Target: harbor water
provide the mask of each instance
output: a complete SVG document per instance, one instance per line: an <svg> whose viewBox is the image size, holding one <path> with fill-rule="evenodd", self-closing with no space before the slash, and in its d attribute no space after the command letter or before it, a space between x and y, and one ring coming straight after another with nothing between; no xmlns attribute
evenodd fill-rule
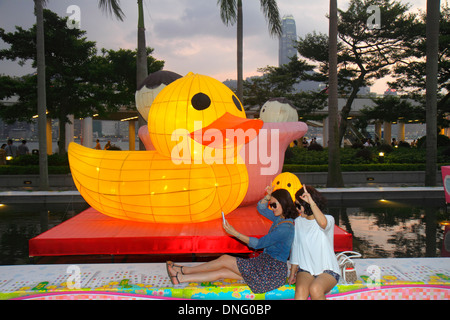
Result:
<svg viewBox="0 0 450 320"><path fill-rule="evenodd" d="M360 200L334 203L331 200L328 204L328 213L334 217L335 223L353 236L353 249L362 254L364 258L376 258L437 257L441 256L444 232L439 222L448 217L445 204L427 201L374 201ZM30 263L28 256L28 240L55 226L86 209L89 205L82 203L65 204L24 204L4 205L0 206L0 265L17 265Z"/></svg>

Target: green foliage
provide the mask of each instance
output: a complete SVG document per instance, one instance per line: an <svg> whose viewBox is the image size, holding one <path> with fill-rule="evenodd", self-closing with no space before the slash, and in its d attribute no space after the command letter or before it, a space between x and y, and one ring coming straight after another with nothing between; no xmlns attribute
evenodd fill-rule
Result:
<svg viewBox="0 0 450 320"><path fill-rule="evenodd" d="M305 80L312 80L321 81L325 78L318 78L316 73L310 74L314 66L307 64L305 60L298 60L294 57L289 63L279 67L268 67L257 69L264 74L260 77L254 77L249 79L244 82L244 92L246 104L251 105L257 105L261 106L267 101L272 98L284 97L291 101L297 110L300 116L311 113L317 110L321 110L325 107L327 100L327 95L323 92L296 92L293 85Z"/></svg>
<svg viewBox="0 0 450 320"><path fill-rule="evenodd" d="M39 156L34 154L28 154L30 155L26 155L18 156L11 160L9 164L13 166L28 166L39 165ZM51 166L67 166L69 165L67 153L62 155L58 154L53 154L48 156L48 165Z"/></svg>
<svg viewBox="0 0 450 320"><path fill-rule="evenodd" d="M18 156L11 160L9 162L7 165L0 166L0 175L10 175L33 174L39 174L39 156L34 154ZM62 155L58 154L53 154L48 156L48 174L70 174L70 171L67 153Z"/></svg>
<svg viewBox="0 0 450 320"><path fill-rule="evenodd" d="M28 155L18 156L9 161L9 164L13 166L22 166L35 165L39 165L39 159L38 155L33 155L32 154Z"/></svg>
<svg viewBox="0 0 450 320"><path fill-rule="evenodd" d="M404 60L404 63L397 64L392 75L396 79L388 84L397 90L411 93L413 98L423 105L424 109L425 103L423 96L426 90L426 16L426 12L421 12L415 28L410 30L405 29L404 32L413 34L417 37L417 41L409 42L410 49L407 54L416 58L412 60ZM438 74L437 73L438 88L438 101L437 105L438 115L438 124L444 127L448 127L448 121L443 121L445 114L450 110L450 53L449 49L450 37L450 8L447 2L442 3L440 14L439 37Z"/></svg>
<svg viewBox="0 0 450 320"><path fill-rule="evenodd" d="M390 147L391 152L385 152L384 163L379 163L378 156L379 148L374 147L361 149L345 148L341 148L341 170L345 172L352 171L414 171L425 170L426 156L426 148L393 148L389 145L386 145L386 149ZM283 171L294 172L328 172L328 149L324 147L323 151L309 150L305 148L292 147L287 149L283 169ZM38 155L27 155L14 158L8 165L0 166L0 175L19 174L39 174ZM70 174L67 155L54 154L48 156L49 170L49 174ZM443 146L438 149L438 165L450 165L450 147Z"/></svg>
<svg viewBox="0 0 450 320"><path fill-rule="evenodd" d="M415 15L408 13L409 6L395 0L350 0L346 10L339 10L338 25L338 51L337 55L338 67L338 83L340 96L346 98L345 104L340 110L339 137L338 141L341 143L347 130L348 120L353 103L356 98L361 87L371 85L375 80L380 79L388 75L393 66L400 62L400 57L406 57L409 50L409 43L416 38L412 32L407 32L415 27ZM298 45L298 50L301 56L317 65L317 71L328 78L329 61L328 52L328 35L319 33L311 33L299 38ZM381 28L371 28L367 22L370 16L369 6L376 6L380 11L382 19Z"/></svg>
<svg viewBox="0 0 450 320"><path fill-rule="evenodd" d="M370 163L374 157L373 152L372 154L371 148L362 148L364 149L360 149L356 152L355 157L360 158L361 158L367 162Z"/></svg>
<svg viewBox="0 0 450 320"><path fill-rule="evenodd" d="M312 143L307 147L308 151L322 151L325 149L323 149L322 145L316 143Z"/></svg>
<svg viewBox="0 0 450 320"><path fill-rule="evenodd" d="M65 146L65 123L70 122L68 116L73 114L75 118L82 118L98 114L104 117L107 113L116 111L122 106L134 106L136 85L136 51L121 49L117 51L111 50L102 50L102 55L97 55L96 43L87 40L85 31L75 28L71 29L67 27L67 17L63 18L49 10L44 10L46 81L46 90L48 118L59 120L61 141ZM32 116L36 114L37 96L37 74L32 74L20 78L4 76L0 76L0 100L14 96L18 97L17 103L13 105L0 105L0 118L9 123L17 121L32 121ZM17 26L15 32L8 33L0 27L0 39L7 44L10 48L0 50L0 60L8 59L13 61L18 60L20 65L30 60L36 68L36 25L27 30ZM152 49L147 47L147 60L149 73L163 69L164 61L158 61L150 56Z"/></svg>
<svg viewBox="0 0 450 320"><path fill-rule="evenodd" d="M86 32L77 28L69 29L66 24L68 17L62 18L50 10L44 10L46 69L47 89L46 87L48 117L61 120L61 125L69 121L66 115L73 114L77 119L98 114L102 115L115 110L124 105L134 105L136 86L136 51L121 49L117 51L102 49L101 55L97 55L96 42L86 40ZM18 105L0 107L0 116L7 121L14 121L21 120L30 121L32 115L36 114L37 88L37 76L34 74L20 78L16 78L4 76L0 77L0 99L8 98L15 95L19 97ZM28 30L17 27L15 32L7 33L0 27L0 38L11 47L0 50L0 59L17 60L21 63L31 60L36 67L36 25ZM162 69L165 62L157 60L151 56L153 49L147 48L147 60L149 72L154 72ZM18 115L17 108L22 109Z"/></svg>
<svg viewBox="0 0 450 320"><path fill-rule="evenodd" d="M16 165L4 165L0 166L0 175L22 175L31 174L35 175L39 174L39 166L37 165L28 165L24 166ZM49 166L48 169L48 173L51 174L70 174L70 168L67 166Z"/></svg>
<svg viewBox="0 0 450 320"><path fill-rule="evenodd" d="M446 136L442 135L437 135L437 147L450 146L450 138ZM417 142L417 147L420 148L426 148L426 136L422 136L424 137L419 138Z"/></svg>
<svg viewBox="0 0 450 320"><path fill-rule="evenodd" d="M101 56L96 56L92 58L92 71L90 80L102 85L95 92L104 98L106 105L119 107L122 106L135 106L135 94L137 86L136 82L137 58L137 51L122 49L116 50L111 50L101 49ZM154 49L147 47L147 68L149 73L153 73L162 69L165 62L157 60L151 56ZM109 111L106 109L97 110L99 114L103 115L103 113ZM109 94L111 89L114 90L113 94Z"/></svg>
<svg viewBox="0 0 450 320"><path fill-rule="evenodd" d="M409 7L398 1L386 0L351 0L347 10L339 10L339 20L338 24L339 36L338 50L339 74L340 89L342 93L349 93L349 91L358 91L360 87L369 84L371 80L382 78L388 74L390 66L396 64L401 56L406 54L409 49L409 41L414 40L415 36L407 31L414 30L415 25L415 16L407 13ZM328 72L328 35L314 32L299 38L298 49L301 56L319 64L319 71L326 76ZM367 10L372 5L377 7L381 10L382 24L381 28L369 28L367 21L370 15Z"/></svg>
<svg viewBox="0 0 450 320"><path fill-rule="evenodd" d="M66 24L67 18L61 18L49 10L44 10L45 39L46 73L47 86L46 90L48 117L58 119L64 123L68 122L67 115L72 113L77 117L85 115L92 109L99 107L103 101L92 97L93 84L87 80L91 71L89 61L96 54L95 42L89 41L84 37L86 32L77 28L69 29ZM0 38L11 46L7 49L0 50L0 59L19 60L20 64L31 59L33 67L36 67L36 25L27 30L17 27L15 32L7 33L0 28ZM1 113L2 119L17 113L17 107L24 111L30 109L36 114L36 95L37 75L33 74L22 79L16 79L16 89L12 92L20 97L17 104L7 109L4 105L2 109L7 113ZM21 86L19 82L26 82L26 87Z"/></svg>
<svg viewBox="0 0 450 320"><path fill-rule="evenodd" d="M390 153L394 151L394 148L389 144L384 143L382 144L378 147L377 146L378 152Z"/></svg>
<svg viewBox="0 0 450 320"><path fill-rule="evenodd" d="M379 98L373 98L372 100L376 105L372 107L366 107L361 110L363 117L367 120L371 119L390 122L398 121L396 120L400 119L405 122L409 120L419 120L425 123L426 115L425 108L421 105L412 105L411 100L407 100L398 96L387 95Z"/></svg>
<svg viewBox="0 0 450 320"><path fill-rule="evenodd" d="M392 152L385 155L385 163L394 163L398 164L411 163L426 163L426 154L425 150L416 148L410 149L401 149L395 148Z"/></svg>
<svg viewBox="0 0 450 320"><path fill-rule="evenodd" d="M342 172L348 172L371 171L425 171L425 163L411 164L403 164L381 163L375 163L365 164L361 163L359 164L342 164L341 167ZM323 164L321 165L313 165L291 164L285 164L283 167L283 172L328 172L328 165ZM439 166L444 165L449 165L450 161L445 163L440 163Z"/></svg>
<svg viewBox="0 0 450 320"><path fill-rule="evenodd" d="M373 170L388 170L384 168L390 167L394 170L407 170L405 169L398 169L403 165L407 164L411 168L421 168L426 164L426 148L394 148L389 145L383 145L379 147L370 147L361 149L347 148L340 149L341 161L341 168L345 171L367 171L364 166L370 164ZM304 148L293 147L289 149L289 157L285 157L285 168L290 168L290 166L302 166L302 168L311 168L307 170L327 171L328 161L328 149L326 148L322 151L309 151ZM438 163L450 163L450 148L445 146L438 147ZM378 160L378 154L381 150L385 153L383 163Z"/></svg>
<svg viewBox="0 0 450 320"><path fill-rule="evenodd" d="M404 141L400 141L398 144L398 147L401 148L410 148L411 146L408 142Z"/></svg>

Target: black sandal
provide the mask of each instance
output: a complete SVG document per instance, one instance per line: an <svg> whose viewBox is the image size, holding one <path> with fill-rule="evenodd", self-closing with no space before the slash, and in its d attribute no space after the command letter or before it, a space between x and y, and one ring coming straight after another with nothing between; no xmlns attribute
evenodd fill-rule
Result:
<svg viewBox="0 0 450 320"><path fill-rule="evenodd" d="M183 267L185 266L179 265L178 265L172 262L173 261L169 261L165 264L170 264L172 268L176 267L180 268L180 271L182 275L185 275L183 271Z"/></svg>
<svg viewBox="0 0 450 320"><path fill-rule="evenodd" d="M181 283L179 279L178 278L178 271L175 276L173 276L169 274L170 280L173 285L179 285ZM177 278L175 279L179 282L177 283L176 284L173 280L173 278Z"/></svg>
<svg viewBox="0 0 450 320"><path fill-rule="evenodd" d="M170 274L169 270L169 266L172 266L173 268L173 262L171 265L170 262L166 262L166 267L167 273L171 282L173 285L177 285L181 283L179 279L178 278L178 273L177 271L175 276L174 276ZM177 278L175 279L179 282L178 283L174 283L173 278Z"/></svg>
<svg viewBox="0 0 450 320"><path fill-rule="evenodd" d="M175 267L179 267L180 269L181 274L184 275L183 268L185 266L174 264L172 264L172 268Z"/></svg>

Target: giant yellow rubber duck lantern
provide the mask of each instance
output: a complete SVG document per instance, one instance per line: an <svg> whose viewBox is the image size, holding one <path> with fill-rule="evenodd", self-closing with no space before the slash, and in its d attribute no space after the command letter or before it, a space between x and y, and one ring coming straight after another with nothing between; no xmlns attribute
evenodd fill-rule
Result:
<svg viewBox="0 0 450 320"><path fill-rule="evenodd" d="M165 87L156 97L150 109L148 117L148 125L150 137L155 150L149 151L114 151L90 149L72 142L68 149L70 167L75 185L87 203L100 212L116 218L138 221L162 223L194 223L221 218L221 212L229 213L239 206L246 194L248 186L248 175L245 164L240 160L239 151L243 144L256 137L263 124L261 120L246 119L245 111L235 94L222 83L208 76L190 73Z"/></svg>

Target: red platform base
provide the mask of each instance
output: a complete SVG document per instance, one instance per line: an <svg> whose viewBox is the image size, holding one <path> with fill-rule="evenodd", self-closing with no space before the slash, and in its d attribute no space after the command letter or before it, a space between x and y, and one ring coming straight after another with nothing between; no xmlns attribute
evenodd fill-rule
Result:
<svg viewBox="0 0 450 320"><path fill-rule="evenodd" d="M253 251L244 244L225 233L222 227L222 219L193 224L157 224L128 221L112 218L101 213L91 207L70 219L34 238L29 241L29 257L81 255L103 255L176 254L237 253L249 253ZM227 215L227 220L240 232L249 236L260 237L266 235L272 223L258 213L255 206L239 208ZM335 237L334 244L336 252L352 250L352 235L335 225Z"/></svg>

